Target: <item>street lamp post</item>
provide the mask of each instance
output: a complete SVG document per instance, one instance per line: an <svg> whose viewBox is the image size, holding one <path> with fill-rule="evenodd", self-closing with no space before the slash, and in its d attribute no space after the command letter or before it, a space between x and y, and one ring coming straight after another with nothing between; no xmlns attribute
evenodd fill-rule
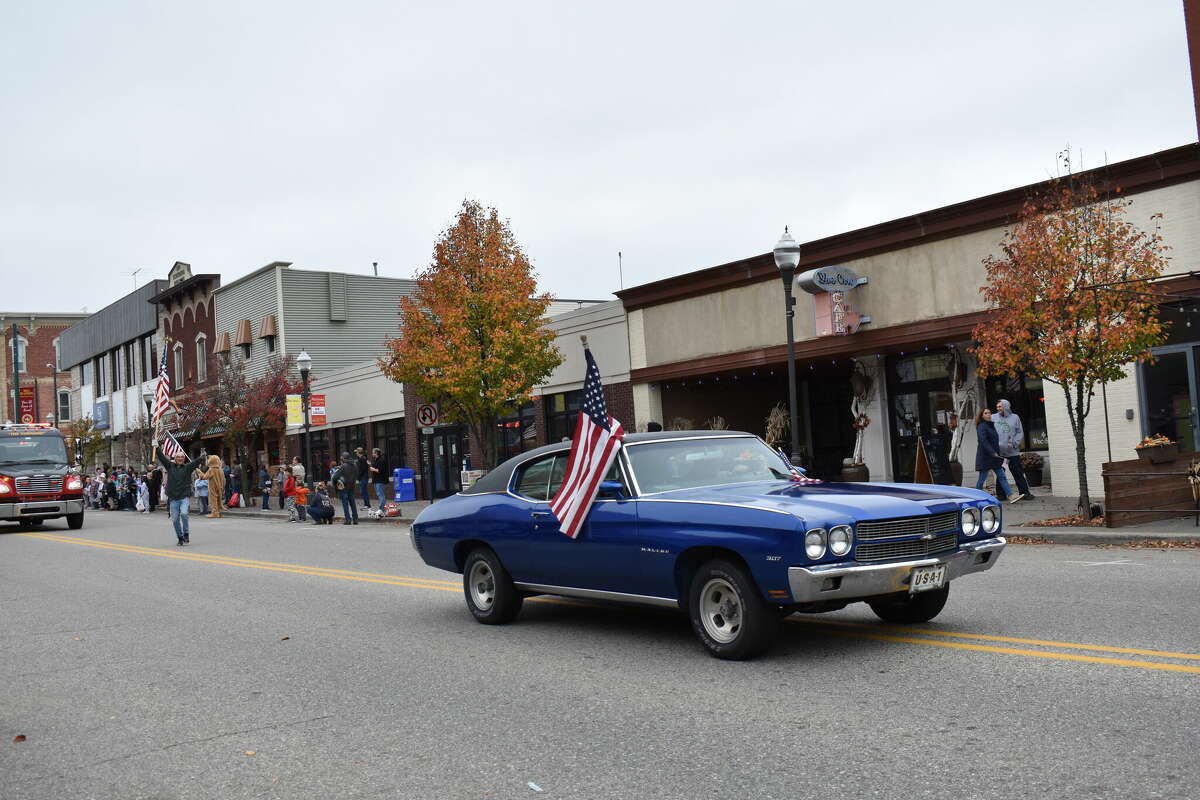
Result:
<svg viewBox="0 0 1200 800"><path fill-rule="evenodd" d="M799 441L794 332L794 308L795 300L792 294L792 285L800 258L800 247L785 227L785 231L773 251L774 259L784 285L786 327L788 350L788 385L791 445L790 461L799 466L801 459Z"/></svg>
<svg viewBox="0 0 1200 800"><path fill-rule="evenodd" d="M312 359L306 351L302 350L296 359L303 385L301 393L304 417L304 463L306 483L315 480L315 474L312 470L310 455L310 415L309 411L310 399L310 374Z"/></svg>

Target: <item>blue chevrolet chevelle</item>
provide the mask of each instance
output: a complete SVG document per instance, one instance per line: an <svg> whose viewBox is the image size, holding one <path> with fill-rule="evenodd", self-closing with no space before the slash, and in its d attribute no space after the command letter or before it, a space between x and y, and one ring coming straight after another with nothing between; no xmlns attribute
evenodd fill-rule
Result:
<svg viewBox="0 0 1200 800"><path fill-rule="evenodd" d="M569 449L566 443L539 448L504 462L466 491L428 506L411 528L412 544L427 564L462 574L467 606L477 620L490 625L509 622L519 613L524 597L547 594L678 608L688 613L697 637L713 656L730 659L751 658L770 646L778 619L791 613L832 611L863 600L886 622L916 623L933 619L945 605L951 579L991 568L1007 543L1001 533L1002 509L990 494L966 488L908 484L795 482L781 456L753 434L699 431L630 434L576 540L562 535L548 505L564 475Z"/></svg>

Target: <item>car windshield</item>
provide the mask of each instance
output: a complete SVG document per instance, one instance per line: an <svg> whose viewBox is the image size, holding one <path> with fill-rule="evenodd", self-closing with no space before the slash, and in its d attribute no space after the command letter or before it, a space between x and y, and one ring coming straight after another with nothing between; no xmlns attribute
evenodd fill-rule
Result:
<svg viewBox="0 0 1200 800"><path fill-rule="evenodd" d="M641 493L652 493L728 483L768 480L789 480L790 476L781 456L756 437L703 438L671 440L627 446L627 454Z"/></svg>
<svg viewBox="0 0 1200 800"><path fill-rule="evenodd" d="M67 464L65 444L62 436L41 434L20 434L18 435L0 435L0 464L26 464L30 463Z"/></svg>

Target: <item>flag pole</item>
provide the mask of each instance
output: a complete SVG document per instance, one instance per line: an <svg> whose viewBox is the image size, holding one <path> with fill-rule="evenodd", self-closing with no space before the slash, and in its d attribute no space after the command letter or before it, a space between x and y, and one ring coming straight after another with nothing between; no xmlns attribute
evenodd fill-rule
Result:
<svg viewBox="0 0 1200 800"><path fill-rule="evenodd" d="M580 335L581 342L585 350L588 349L588 340L586 335Z"/></svg>

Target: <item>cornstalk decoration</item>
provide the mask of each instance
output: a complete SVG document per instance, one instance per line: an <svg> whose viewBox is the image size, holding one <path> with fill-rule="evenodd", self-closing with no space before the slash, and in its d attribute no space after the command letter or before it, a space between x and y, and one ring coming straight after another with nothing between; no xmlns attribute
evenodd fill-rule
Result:
<svg viewBox="0 0 1200 800"><path fill-rule="evenodd" d="M856 361L851 378L852 394L851 410L854 417L855 441L852 457L852 463L857 466L864 463L863 457L865 441L865 431L872 421L865 411L874 400L875 388L875 370L869 368L861 361Z"/></svg>

